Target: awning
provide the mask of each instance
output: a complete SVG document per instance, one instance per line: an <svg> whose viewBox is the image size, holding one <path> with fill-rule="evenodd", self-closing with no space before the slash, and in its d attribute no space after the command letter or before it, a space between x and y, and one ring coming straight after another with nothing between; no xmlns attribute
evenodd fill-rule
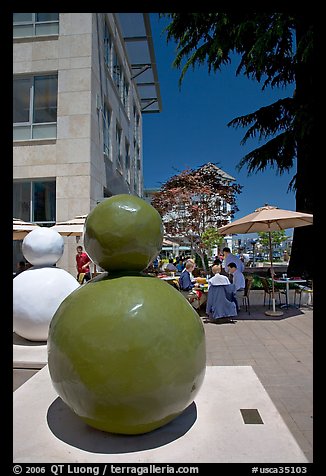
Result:
<svg viewBox="0 0 326 476"><path fill-rule="evenodd" d="M117 13L116 16L125 44L127 56L133 74L132 78L136 84L141 104L141 109L142 113L154 113L161 112L162 106L157 70L150 23L149 13Z"/></svg>

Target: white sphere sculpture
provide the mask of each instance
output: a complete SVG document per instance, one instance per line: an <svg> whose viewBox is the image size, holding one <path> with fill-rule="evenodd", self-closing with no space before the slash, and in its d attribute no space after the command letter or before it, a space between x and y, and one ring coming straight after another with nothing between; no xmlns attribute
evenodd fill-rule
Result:
<svg viewBox="0 0 326 476"><path fill-rule="evenodd" d="M64 270L53 267L44 267L34 268L32 267L16 276L13 280L13 318L14 332L27 340L38 341L46 341L48 337L49 325L54 314L63 300L80 285L73 276Z"/></svg>
<svg viewBox="0 0 326 476"><path fill-rule="evenodd" d="M23 240L22 251L25 258L34 266L16 276L13 280L13 318L14 332L24 338L33 341L47 341L50 321L63 300L72 292L80 286L76 279L69 272L53 266L62 256L64 249L64 240L58 232L49 228L40 227L30 232Z"/></svg>
<svg viewBox="0 0 326 476"><path fill-rule="evenodd" d="M61 257L64 250L64 241L62 236L57 231L44 227L40 227L33 230L24 238L22 246L22 252L27 261L33 265L38 266L53 266Z"/></svg>

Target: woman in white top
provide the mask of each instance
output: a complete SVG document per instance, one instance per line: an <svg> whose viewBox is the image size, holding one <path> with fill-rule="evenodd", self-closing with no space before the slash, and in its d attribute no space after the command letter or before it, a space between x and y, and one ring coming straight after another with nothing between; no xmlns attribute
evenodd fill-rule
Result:
<svg viewBox="0 0 326 476"><path fill-rule="evenodd" d="M212 267L212 271L214 275L214 276L208 280L208 287L210 287L210 285L223 285L230 284L228 277L220 274L221 270L221 265L215 265Z"/></svg>

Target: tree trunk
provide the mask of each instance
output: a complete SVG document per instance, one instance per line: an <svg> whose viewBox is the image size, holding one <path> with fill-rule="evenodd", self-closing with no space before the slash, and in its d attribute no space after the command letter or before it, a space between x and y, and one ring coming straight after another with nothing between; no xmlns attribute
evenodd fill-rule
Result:
<svg viewBox="0 0 326 476"><path fill-rule="evenodd" d="M203 269L205 272L206 274L207 270L205 260L205 256L204 254L200 254L201 259L203 267Z"/></svg>
<svg viewBox="0 0 326 476"><path fill-rule="evenodd" d="M205 253L203 253L200 249L196 249L196 252L199 256L201 260L203 269L206 273L207 271L207 269L205 261Z"/></svg>
<svg viewBox="0 0 326 476"><path fill-rule="evenodd" d="M314 93L314 89L312 79L313 66L312 62L308 64L299 62L296 71L296 86L295 97L297 104L297 113L301 115L300 122L302 125L301 129L296 129L297 154L296 195L296 210L307 213L313 213L313 191L316 178L312 175L315 170L312 144L313 99ZM307 255L307 250L313 245L313 227L312 225L294 229L292 249L288 270L288 276L304 276L307 278L312 278L313 268L312 260ZM306 34L312 22L308 15L303 17L299 16L296 30L297 34L297 45L302 37Z"/></svg>

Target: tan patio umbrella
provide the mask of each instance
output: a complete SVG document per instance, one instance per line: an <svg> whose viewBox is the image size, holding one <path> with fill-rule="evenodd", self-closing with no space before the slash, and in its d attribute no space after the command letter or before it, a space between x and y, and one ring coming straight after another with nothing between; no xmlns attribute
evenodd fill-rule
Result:
<svg viewBox="0 0 326 476"><path fill-rule="evenodd" d="M87 214L79 215L70 220L65 221L61 222L58 222L50 228L57 231L60 235L65 236L75 236L78 243L80 237L83 235L85 222L87 217ZM96 273L96 266L94 262L94 273Z"/></svg>
<svg viewBox="0 0 326 476"><path fill-rule="evenodd" d="M78 237L82 236L84 230L84 226L87 215L88 214L84 215L80 215L70 220L59 222L58 222L50 228L54 230L55 230L60 234L64 236L74 236Z"/></svg>
<svg viewBox="0 0 326 476"><path fill-rule="evenodd" d="M13 240L23 240L28 233L34 229L39 227L37 224L29 223L22 220L21 219L13 218Z"/></svg>
<svg viewBox="0 0 326 476"><path fill-rule="evenodd" d="M272 243L271 232L290 228L294 228L313 224L313 215L311 214L280 209L274 206L265 205L264 207L257 208L254 212L250 214L218 229L219 233L223 235L230 234L242 234L258 232L265 232L269 233L269 248L271 267L271 274L273 277ZM273 311L266 311L265 314L275 316L279 316L283 314L281 311L275 311L274 282L272 278L272 293Z"/></svg>

